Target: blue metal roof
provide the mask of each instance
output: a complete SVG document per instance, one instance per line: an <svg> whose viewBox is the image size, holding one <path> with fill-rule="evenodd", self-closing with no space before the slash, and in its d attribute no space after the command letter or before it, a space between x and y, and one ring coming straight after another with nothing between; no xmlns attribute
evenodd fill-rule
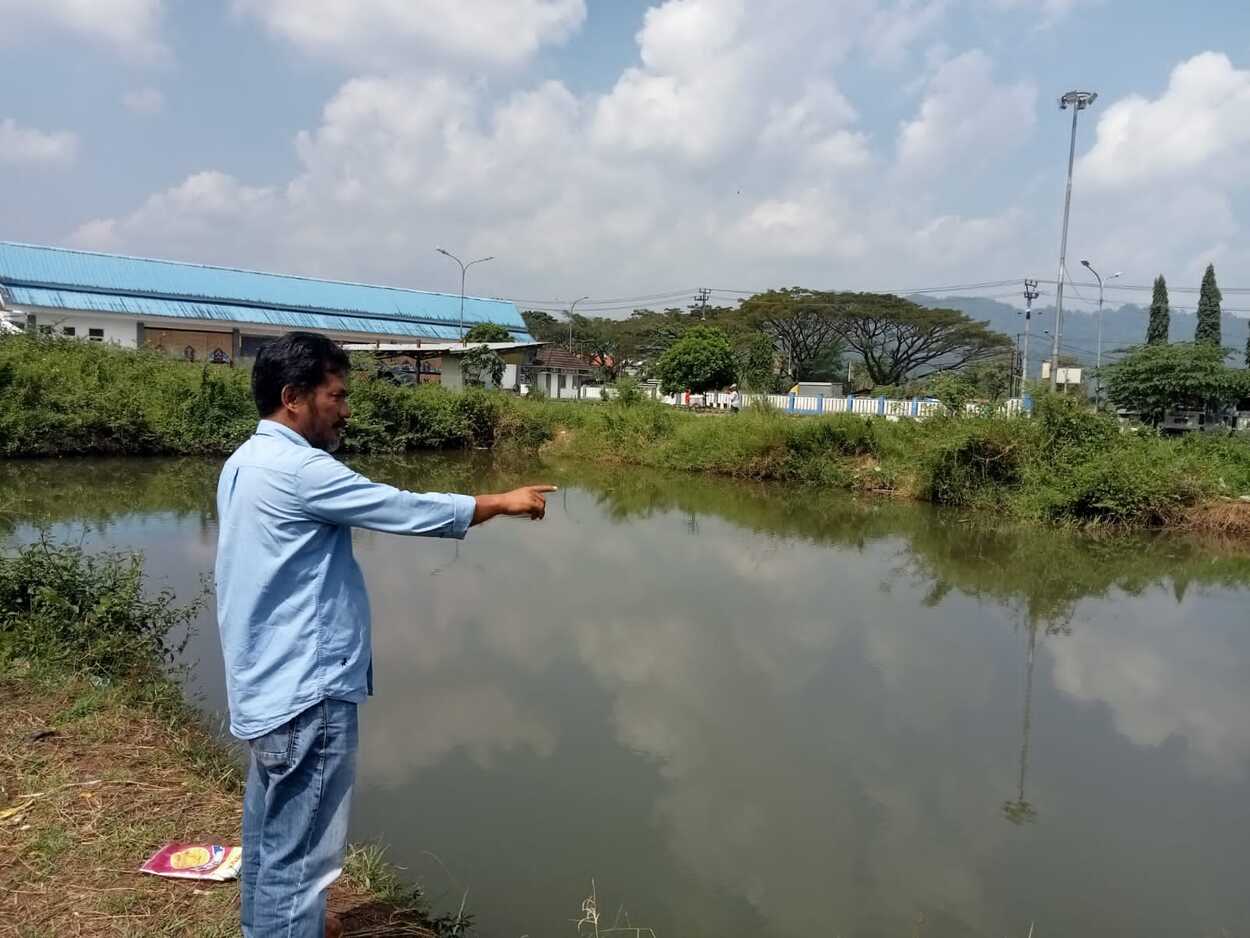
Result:
<svg viewBox="0 0 1250 938"><path fill-rule="evenodd" d="M105 312L263 324L284 327L418 336L450 340L459 338L459 295L368 285L21 244L0 242L0 287L11 304ZM464 325L488 321L505 326L522 342L530 338L516 305L510 301L465 296Z"/></svg>

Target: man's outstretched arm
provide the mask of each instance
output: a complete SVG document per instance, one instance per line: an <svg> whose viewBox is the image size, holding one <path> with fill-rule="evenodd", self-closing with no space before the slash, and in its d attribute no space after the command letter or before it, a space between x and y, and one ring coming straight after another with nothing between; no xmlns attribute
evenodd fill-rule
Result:
<svg viewBox="0 0 1250 938"><path fill-rule="evenodd" d="M310 457L300 469L296 479L297 490L306 510L312 515L327 522L398 534L462 538L469 527L499 515L528 516L535 519L542 518L545 510L544 495L556 489L548 485L529 486L502 494L473 496L438 493L413 493L370 480L351 470L329 454L318 453Z"/></svg>

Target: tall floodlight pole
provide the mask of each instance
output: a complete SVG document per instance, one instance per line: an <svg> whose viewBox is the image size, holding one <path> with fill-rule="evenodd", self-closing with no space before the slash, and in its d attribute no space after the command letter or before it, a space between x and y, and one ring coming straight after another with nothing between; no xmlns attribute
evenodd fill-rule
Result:
<svg viewBox="0 0 1250 938"><path fill-rule="evenodd" d="M1096 371L1097 375L1096 396L1096 403L1101 403L1102 380L1101 373L1103 324L1104 286L1103 279L1087 258L1080 262L1096 277L1099 287L1099 294L1097 324ZM1107 280L1115 279L1121 276L1120 271L1108 276Z"/></svg>
<svg viewBox="0 0 1250 938"><path fill-rule="evenodd" d="M569 338L568 347L570 352L573 352L574 342L574 313L576 305L582 301L590 298L587 296L582 296L572 302L566 314L569 320Z"/></svg>
<svg viewBox="0 0 1250 938"><path fill-rule="evenodd" d="M437 247L435 251L450 258L459 265L462 273L460 292L459 317L459 327L460 343L464 345L464 312L465 284L467 269L473 265L495 259L491 256L477 259L465 264L455 255L441 247Z"/></svg>
<svg viewBox="0 0 1250 938"><path fill-rule="evenodd" d="M1073 90L1063 95L1059 101L1060 110L1065 110L1071 107L1073 111L1069 157L1057 280L1055 326L1053 338L1051 369L1051 389L1056 391L1058 384L1058 365L1061 343L1063 303L1063 290L1066 266L1066 250L1068 234L1077 123L1079 112L1091 106L1098 97L1097 92L1077 91Z"/></svg>

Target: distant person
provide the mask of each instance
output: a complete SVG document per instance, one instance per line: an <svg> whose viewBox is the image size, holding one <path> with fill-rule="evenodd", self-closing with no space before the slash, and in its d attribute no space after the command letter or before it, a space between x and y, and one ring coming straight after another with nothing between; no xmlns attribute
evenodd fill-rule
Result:
<svg viewBox="0 0 1250 938"><path fill-rule="evenodd" d="M739 413L741 406L741 396L739 390L736 385L731 388L729 407L734 414Z"/></svg>
<svg viewBox="0 0 1250 938"><path fill-rule="evenodd" d="M352 527L406 535L463 538L470 527L500 515L544 517L547 485L528 486L499 495L417 494L370 481L332 457L350 414L347 395L348 356L334 342L318 334L293 332L260 349L252 374L252 390L261 418L256 431L224 464L217 490L219 530L215 581L232 734L249 744L249 765L244 800L241 923L245 938L320 938L341 933L341 926L326 915L326 890L341 872L357 753L357 707L372 691L372 655L369 605L364 578L352 554Z"/></svg>

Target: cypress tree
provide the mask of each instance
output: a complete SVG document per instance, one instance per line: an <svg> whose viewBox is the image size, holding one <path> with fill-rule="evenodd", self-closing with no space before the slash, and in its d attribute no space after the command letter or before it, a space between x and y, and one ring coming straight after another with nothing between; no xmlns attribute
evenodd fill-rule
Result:
<svg viewBox="0 0 1250 938"><path fill-rule="evenodd" d="M1151 345L1168 343L1170 319L1169 301L1166 282L1163 275L1158 275L1154 282L1146 344Z"/></svg>
<svg viewBox="0 0 1250 938"><path fill-rule="evenodd" d="M1197 324L1195 336L1195 344L1217 346L1221 345L1221 305L1222 296L1217 285L1213 264L1209 264L1203 277L1197 314Z"/></svg>

